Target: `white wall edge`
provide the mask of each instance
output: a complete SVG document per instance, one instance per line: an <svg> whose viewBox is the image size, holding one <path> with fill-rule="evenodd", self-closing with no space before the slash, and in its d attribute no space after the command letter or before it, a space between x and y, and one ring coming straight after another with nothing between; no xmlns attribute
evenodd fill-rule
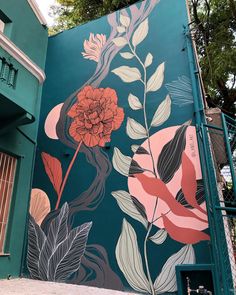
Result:
<svg viewBox="0 0 236 295"><path fill-rule="evenodd" d="M47 22L42 13L39 7L35 1L36 0L27 0L33 11L36 16L41 24L43 25L47 25Z"/></svg>
<svg viewBox="0 0 236 295"><path fill-rule="evenodd" d="M23 66L33 75L37 78L40 83L43 83L46 77L44 71L39 67L22 51L9 39L2 33L0 31L0 47L1 47L7 52L16 60Z"/></svg>

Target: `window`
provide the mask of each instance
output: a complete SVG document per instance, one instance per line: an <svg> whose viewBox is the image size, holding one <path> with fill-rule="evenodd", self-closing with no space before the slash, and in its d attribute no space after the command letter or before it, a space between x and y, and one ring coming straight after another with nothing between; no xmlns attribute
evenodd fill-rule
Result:
<svg viewBox="0 0 236 295"><path fill-rule="evenodd" d="M16 169L17 159L7 154L0 152L0 254L4 254L4 244L6 239L6 235L9 213L12 196L15 175Z"/></svg>
<svg viewBox="0 0 236 295"><path fill-rule="evenodd" d="M2 32L4 32L5 24L0 18L0 32L4 33Z"/></svg>

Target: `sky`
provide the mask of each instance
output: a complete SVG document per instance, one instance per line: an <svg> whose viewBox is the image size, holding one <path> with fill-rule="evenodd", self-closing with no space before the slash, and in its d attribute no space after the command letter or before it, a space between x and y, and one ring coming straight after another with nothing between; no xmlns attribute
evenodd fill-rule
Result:
<svg viewBox="0 0 236 295"><path fill-rule="evenodd" d="M53 18L49 17L48 14L50 5L55 4L55 0L36 0L37 3L42 13L47 21L48 26L51 26L53 23Z"/></svg>

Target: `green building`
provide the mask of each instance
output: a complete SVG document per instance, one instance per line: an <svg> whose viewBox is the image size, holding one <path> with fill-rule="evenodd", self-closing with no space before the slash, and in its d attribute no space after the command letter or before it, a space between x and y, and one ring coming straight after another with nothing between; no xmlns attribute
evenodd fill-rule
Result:
<svg viewBox="0 0 236 295"><path fill-rule="evenodd" d="M0 200L0 271L1 277L14 276L19 276L21 272L22 259L22 255L25 242L26 228L26 222L35 154L38 123L41 99L42 85L45 79L44 69L45 63L48 36L45 22L36 7L34 1L18 0L1 0L0 3L0 191L1 195Z"/></svg>
<svg viewBox="0 0 236 295"><path fill-rule="evenodd" d="M236 180L232 153L235 149L236 127L235 121L216 110L207 109L199 74L199 68L192 41L189 15L185 0L144 0L106 16L48 38L44 20L33 0L0 0L0 225L0 278L24 276L39 280L61 282L119 290L127 290L153 295L161 294L186 295L188 287L196 290L200 284L217 295L232 295L236 286L235 241L235 220ZM228 171L228 178L223 180L222 167ZM45 71L47 78L42 89L45 61Z"/></svg>

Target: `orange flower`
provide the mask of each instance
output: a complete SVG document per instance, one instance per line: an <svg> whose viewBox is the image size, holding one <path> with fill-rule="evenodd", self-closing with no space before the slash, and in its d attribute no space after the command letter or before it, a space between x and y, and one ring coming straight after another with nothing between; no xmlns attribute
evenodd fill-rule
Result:
<svg viewBox="0 0 236 295"><path fill-rule="evenodd" d="M69 129L69 134L78 142L82 141L86 146L90 147L99 146L104 147L106 142L110 142L110 137L113 130L117 130L121 125L123 121L124 117L124 112L122 108L118 107L117 103L118 99L117 96L116 91L110 88L94 88L91 86L85 86L79 93L77 96L77 101L71 108L68 113L69 117L74 118Z"/></svg>

